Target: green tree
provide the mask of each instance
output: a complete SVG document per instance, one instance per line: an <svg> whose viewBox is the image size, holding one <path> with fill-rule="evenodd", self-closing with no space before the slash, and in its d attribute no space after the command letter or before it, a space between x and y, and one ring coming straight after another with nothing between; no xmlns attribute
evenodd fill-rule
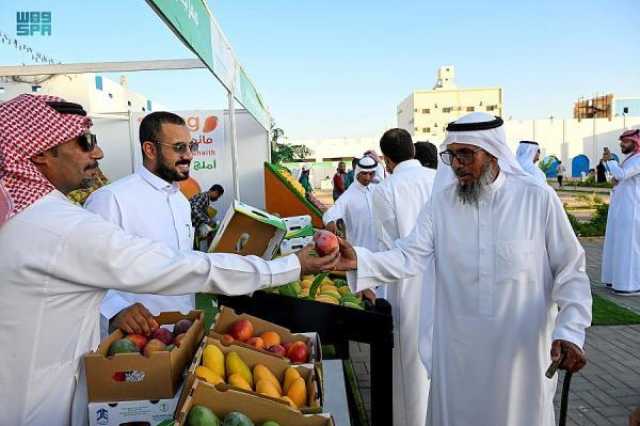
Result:
<svg viewBox="0 0 640 426"><path fill-rule="evenodd" d="M538 166L545 174L546 175L549 170L554 162L554 161L558 161L557 157L553 155L549 155L539 162Z"/></svg>
<svg viewBox="0 0 640 426"><path fill-rule="evenodd" d="M272 123L271 134L271 162L274 164L279 164L304 159L311 155L311 150L306 146L302 144L294 145L279 143L278 140L284 137L284 131L279 128L275 128Z"/></svg>

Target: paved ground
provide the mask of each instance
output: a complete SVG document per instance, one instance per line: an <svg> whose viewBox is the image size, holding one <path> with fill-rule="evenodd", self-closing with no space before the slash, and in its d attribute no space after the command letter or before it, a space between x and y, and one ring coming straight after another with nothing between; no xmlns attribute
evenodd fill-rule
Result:
<svg viewBox="0 0 640 426"><path fill-rule="evenodd" d="M589 359L589 365L573 378L570 397L568 425L628 425L628 414L640 403L640 326L635 326L603 326L593 327L588 330L586 348ZM600 282L600 267L602 244L602 238L590 238L582 240L587 256L587 271L591 279L593 292L608 298L621 305L640 313L640 297L621 297L612 295ZM368 344L351 343L351 355L363 399L370 414L370 388L368 362ZM556 406L558 410L562 382L560 380L556 397Z"/></svg>

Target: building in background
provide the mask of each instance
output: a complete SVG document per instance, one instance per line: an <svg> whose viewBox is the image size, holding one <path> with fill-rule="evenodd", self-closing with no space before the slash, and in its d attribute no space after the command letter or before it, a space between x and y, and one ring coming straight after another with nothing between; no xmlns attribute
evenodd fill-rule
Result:
<svg viewBox="0 0 640 426"><path fill-rule="evenodd" d="M87 111L89 115L96 114L123 113L132 112L149 112L155 109L163 109L158 105L154 105L152 100L141 94L129 90L126 77L121 75L119 83L97 74L89 73L81 74L15 78L7 77L0 77L0 103L22 94L28 93L52 95L65 98L65 100L81 104Z"/></svg>
<svg viewBox="0 0 640 426"><path fill-rule="evenodd" d="M613 94L608 94L586 99L582 98L575 102L573 112L573 118L578 119L605 118L610 119L614 117L640 117L640 97L617 97Z"/></svg>
<svg viewBox="0 0 640 426"><path fill-rule="evenodd" d="M470 112L477 111L487 112L497 116L503 116L503 97L501 88L457 88L455 81L455 68L451 65L439 67L436 82L432 90L415 90L397 106L397 126L410 132L415 141L429 140L435 143L444 139L447 123L454 121L459 117Z"/></svg>

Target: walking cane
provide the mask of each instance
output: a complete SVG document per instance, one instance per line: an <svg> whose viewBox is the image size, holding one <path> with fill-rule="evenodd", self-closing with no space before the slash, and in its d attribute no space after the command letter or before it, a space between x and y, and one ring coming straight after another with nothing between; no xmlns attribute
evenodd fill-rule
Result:
<svg viewBox="0 0 640 426"><path fill-rule="evenodd" d="M559 417L559 426L566 426L566 422L568 403L568 399L570 388L572 373L566 370L564 378L561 395L561 401ZM560 358L556 361L552 363L546 371L545 376L550 379L554 376L557 370L564 359L566 353L562 353Z"/></svg>

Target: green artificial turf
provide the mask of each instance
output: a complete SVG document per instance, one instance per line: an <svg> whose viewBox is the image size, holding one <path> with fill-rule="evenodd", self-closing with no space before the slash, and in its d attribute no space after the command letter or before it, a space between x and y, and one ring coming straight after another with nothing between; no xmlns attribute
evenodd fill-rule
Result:
<svg viewBox="0 0 640 426"><path fill-rule="evenodd" d="M593 305L592 310L593 316L592 325L595 326L621 325L640 324L640 315L637 314L630 310L620 306L614 302L597 295L593 294Z"/></svg>

